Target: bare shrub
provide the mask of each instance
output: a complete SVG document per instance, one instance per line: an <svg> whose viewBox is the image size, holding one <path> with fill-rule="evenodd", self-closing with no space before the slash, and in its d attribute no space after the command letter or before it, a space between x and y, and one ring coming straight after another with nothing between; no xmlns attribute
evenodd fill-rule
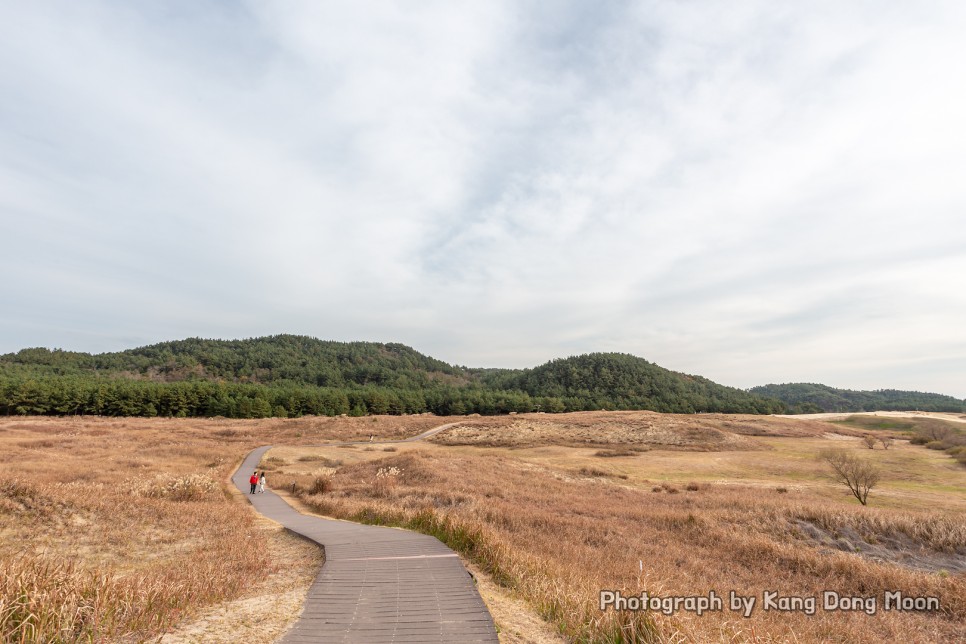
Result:
<svg viewBox="0 0 966 644"><path fill-rule="evenodd" d="M788 492L787 488L783 486L781 486L776 488L776 492L780 493L778 494L783 494Z"/></svg>
<svg viewBox="0 0 966 644"><path fill-rule="evenodd" d="M331 477L325 476L318 476L314 478L307 491L309 495L320 495L332 491L332 484Z"/></svg>
<svg viewBox="0 0 966 644"><path fill-rule="evenodd" d="M387 497L392 496L397 486L399 477L402 471L399 467L392 466L382 467L377 471L373 487L374 493L378 496L382 496Z"/></svg>
<svg viewBox="0 0 966 644"><path fill-rule="evenodd" d="M930 441L943 441L951 437L954 432L950 426L945 424L940 421L935 422L926 422L921 425L918 430L918 435L928 439Z"/></svg>
<svg viewBox="0 0 966 644"><path fill-rule="evenodd" d="M218 488L217 483L207 474L194 473L179 477L172 477L164 475L158 475L152 479L136 478L129 481L128 486L129 492L134 496L148 498L157 498L175 501L196 501L210 497Z"/></svg>
<svg viewBox="0 0 966 644"><path fill-rule="evenodd" d="M874 449L876 444L877 444L878 440L874 435L870 434L866 434L862 439L862 440L866 447L870 449Z"/></svg>
<svg viewBox="0 0 966 644"><path fill-rule="evenodd" d="M890 446L892 446L894 442L894 438L887 436L881 436L878 441L883 445L883 449L888 450Z"/></svg>
<svg viewBox="0 0 966 644"><path fill-rule="evenodd" d="M594 456L607 458L614 457L636 456L639 452L638 450L623 448L621 449L614 449L600 450L595 453Z"/></svg>
<svg viewBox="0 0 966 644"><path fill-rule="evenodd" d="M384 453L385 452L395 452L399 449L393 446L388 447L383 448Z"/></svg>
<svg viewBox="0 0 966 644"><path fill-rule="evenodd" d="M859 500L862 505L866 505L869 492L880 481L881 473L878 467L866 460L862 459L847 451L840 449L827 449L819 452L819 458L830 466L834 474L834 478L847 486L854 496Z"/></svg>
<svg viewBox="0 0 966 644"><path fill-rule="evenodd" d="M298 462L317 462L325 467L336 468L342 465L343 461L339 459L332 459L319 455L306 455L298 458Z"/></svg>
<svg viewBox="0 0 966 644"><path fill-rule="evenodd" d="M598 478L615 478L625 480L629 477L625 474L610 472L594 467L583 467L578 470L575 473L579 476Z"/></svg>
<svg viewBox="0 0 966 644"><path fill-rule="evenodd" d="M38 441L27 441L18 443L18 446L28 449L48 449L53 448L58 444L54 442L49 440L42 440Z"/></svg>

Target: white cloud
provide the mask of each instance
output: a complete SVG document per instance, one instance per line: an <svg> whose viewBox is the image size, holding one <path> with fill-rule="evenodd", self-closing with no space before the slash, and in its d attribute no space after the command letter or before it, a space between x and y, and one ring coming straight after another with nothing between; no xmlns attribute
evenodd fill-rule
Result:
<svg viewBox="0 0 966 644"><path fill-rule="evenodd" d="M0 352L38 344L101 351L189 335L234 337L293 331L327 338L402 341L445 360L473 365L528 366L553 357L596 350L624 351L737 386L806 379L842 386L918 388L966 395L966 356L958 324L966 317L964 196L956 184L966 169L966 81L959 72L966 9L953 2L820 4L631 2L590 8L586 3L253 3L239 6L195 4L163 9L94 1L77 3L9 4L0 9L0 210L0 231L7 243L0 266L11 281L9 303L0 315Z"/></svg>

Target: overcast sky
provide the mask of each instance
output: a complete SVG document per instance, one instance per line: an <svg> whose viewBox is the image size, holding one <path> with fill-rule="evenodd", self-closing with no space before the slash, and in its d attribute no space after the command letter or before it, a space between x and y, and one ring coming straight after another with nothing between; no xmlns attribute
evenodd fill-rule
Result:
<svg viewBox="0 0 966 644"><path fill-rule="evenodd" d="M5 292L0 307L0 354L35 345L101 353L184 337L237 338L292 332L326 339L401 342L449 363L520 368L590 351L620 351L733 386L806 381L856 389L902 388L966 395L966 2L543 2L514 0L379 2L128 2L0 0L0 264Z"/></svg>

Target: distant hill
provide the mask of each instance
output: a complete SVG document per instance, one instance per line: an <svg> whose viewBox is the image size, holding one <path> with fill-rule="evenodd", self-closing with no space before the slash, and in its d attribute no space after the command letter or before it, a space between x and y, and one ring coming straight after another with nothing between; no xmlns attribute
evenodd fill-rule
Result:
<svg viewBox="0 0 966 644"><path fill-rule="evenodd" d="M715 383L705 378L671 371L633 355L617 353L594 353L552 361L532 369L498 371L483 375L483 380L493 388L523 391L532 396L552 397L569 403L570 408L584 403L586 409L643 409L674 413L715 412L730 413L781 413L784 407L772 399Z"/></svg>
<svg viewBox="0 0 966 644"><path fill-rule="evenodd" d="M167 342L119 352L95 355L40 348L26 349L14 354L0 355L0 366L17 365L44 373L63 375L92 374L169 382L189 380L205 380L267 384L284 382L333 387L370 384L409 389L421 387L433 379L450 378L466 384L467 380L461 369L424 355L405 345L368 342L336 342L295 335L279 335L245 340L211 340L196 338Z"/></svg>
<svg viewBox="0 0 966 644"><path fill-rule="evenodd" d="M243 340L211 340L192 338L112 353L92 354L36 348L0 356L0 414L71 414L258 417L313 414L422 413L452 414L613 409L641 409L666 412L772 413L784 411L784 405L776 400L714 383L704 378L673 372L629 354L599 353L556 360L532 369L472 369L450 365L400 344L325 341L305 336L280 335Z"/></svg>
<svg viewBox="0 0 966 644"><path fill-rule="evenodd" d="M848 412L873 411L900 411L913 410L939 412L966 412L966 401L940 394L894 390L856 391L834 388L819 384L805 383L790 383L788 384L771 384L752 388L748 391L764 397L780 400L789 408L790 413Z"/></svg>

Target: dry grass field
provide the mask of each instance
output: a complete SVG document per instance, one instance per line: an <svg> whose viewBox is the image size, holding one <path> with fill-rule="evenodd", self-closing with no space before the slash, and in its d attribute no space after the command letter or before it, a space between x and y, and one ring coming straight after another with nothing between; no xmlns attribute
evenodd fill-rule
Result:
<svg viewBox="0 0 966 644"><path fill-rule="evenodd" d="M384 420L312 418L293 420L240 421L176 419L112 419L84 417L78 418L0 418L0 641L143 641L167 633L167 641L231 641L231 631L253 631L260 639L284 629L299 610L305 590L321 563L318 549L284 533L276 525L258 521L245 503L232 492L227 479L248 450L271 441L290 443L327 437L360 438L376 431L387 437L402 437L421 425L421 418L411 418L405 427ZM246 618L218 626L216 607L244 601ZM431 427L437 419L422 418L422 426Z"/></svg>
<svg viewBox="0 0 966 644"><path fill-rule="evenodd" d="M321 563L317 551L258 519L226 481L244 454L256 445L277 444L264 459L272 488L297 491L293 502L325 515L413 527L439 536L569 640L585 642L799 642L962 641L966 634L966 470L943 453L899 441L888 450L867 450L860 442L867 429L813 420L712 415L672 416L642 412L598 413L445 419L431 416L240 421L182 419L0 419L0 641L230 641L238 637L270 642L296 614L306 585ZM701 615L601 611L597 602L602 588L664 597L715 593L725 597L725 609ZM863 508L826 475L815 454L832 444L876 461L885 473ZM876 614L822 610L823 590L878 599ZM816 614L762 609L764 591L819 598ZM884 611L884 592L939 598L939 611ZM505 642L553 641L524 619L502 633ZM377 441L411 436L454 419L462 424L423 442L379 446ZM728 609L727 594L731 590L759 601L750 619ZM374 445L311 447L330 440L365 440Z"/></svg>
<svg viewBox="0 0 966 644"><path fill-rule="evenodd" d="M966 630L966 470L942 454L900 441L888 450L867 450L860 442L866 430L814 421L728 416L668 416L643 412L521 416L470 420L425 442L384 447L277 448L265 456L276 482L286 488L295 483L298 498L321 514L378 523L397 524L434 533L526 598L543 616L573 641L942 642L963 640ZM749 619L727 608L699 616L681 610L672 615L598 609L601 588L662 597L736 593L757 598L758 606ZM830 480L815 455L830 444L876 460L885 473L866 508L851 499L847 490ZM884 593L898 591L908 596L938 597L941 609L932 612L884 611ZM819 599L816 613L762 609L764 591ZM822 610L822 593L828 589L849 597L876 598L876 612Z"/></svg>

